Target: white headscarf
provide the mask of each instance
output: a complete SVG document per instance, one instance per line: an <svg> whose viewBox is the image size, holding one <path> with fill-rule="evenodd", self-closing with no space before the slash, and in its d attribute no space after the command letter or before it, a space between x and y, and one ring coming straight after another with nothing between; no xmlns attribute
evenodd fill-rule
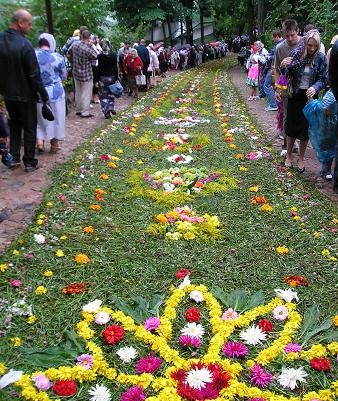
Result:
<svg viewBox="0 0 338 401"><path fill-rule="evenodd" d="M39 40L42 39L46 39L48 41L50 49L51 52L55 52L56 48L56 42L54 36L48 33L43 33L39 36Z"/></svg>

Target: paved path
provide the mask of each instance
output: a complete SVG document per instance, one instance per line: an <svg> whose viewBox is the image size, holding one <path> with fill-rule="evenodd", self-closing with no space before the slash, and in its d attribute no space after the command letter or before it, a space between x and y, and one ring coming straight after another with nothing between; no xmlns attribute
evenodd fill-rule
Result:
<svg viewBox="0 0 338 401"><path fill-rule="evenodd" d="M255 117L259 126L264 130L272 144L277 150L280 150L283 141L277 138L275 128L275 118L276 112L268 112L263 109L266 107L266 99L258 99L254 101L247 101L249 94L249 87L245 84L246 76L245 70L241 66L237 66L230 71L230 76L240 95L246 103L251 115ZM306 170L303 174L304 177L314 183L314 184L320 191L324 193L334 202L338 202L338 195L332 192L332 182L329 182L319 176L320 166L315 153L310 143L308 144L305 156L305 166ZM297 156L294 154L294 163L296 162Z"/></svg>

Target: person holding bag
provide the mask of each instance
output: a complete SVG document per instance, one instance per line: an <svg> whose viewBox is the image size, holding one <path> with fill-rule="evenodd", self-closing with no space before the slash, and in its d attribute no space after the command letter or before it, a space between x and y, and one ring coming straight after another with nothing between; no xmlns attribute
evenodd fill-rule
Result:
<svg viewBox="0 0 338 401"><path fill-rule="evenodd" d="M134 95L134 99L138 97L138 87L136 81L136 76L142 74L143 63L140 57L139 57L136 49L132 49L130 54L128 54L124 61L124 67L127 75L127 79L128 85L130 92L129 91L129 96Z"/></svg>
<svg viewBox="0 0 338 401"><path fill-rule="evenodd" d="M310 30L306 35L299 45L291 54L290 60L284 62L286 74L291 77L292 82L287 84L291 86L288 94L292 93L292 97L288 98L285 132L287 136L287 153L285 163L285 167L292 167L293 163L292 158L292 150L296 139L300 139L299 158L297 162L297 171L302 174L305 170L304 161L304 157L309 137L308 132L309 128L309 124L304 115L303 110L306 103L318 94L326 85L327 66L326 57L319 51L321 42L318 30Z"/></svg>

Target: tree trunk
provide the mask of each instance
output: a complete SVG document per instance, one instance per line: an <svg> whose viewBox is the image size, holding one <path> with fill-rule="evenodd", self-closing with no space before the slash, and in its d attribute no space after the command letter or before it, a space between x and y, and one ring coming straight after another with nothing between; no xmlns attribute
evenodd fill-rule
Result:
<svg viewBox="0 0 338 401"><path fill-rule="evenodd" d="M51 0L45 0L46 13L47 17L48 31L50 34L54 35L53 22L52 13L52 9Z"/></svg>
<svg viewBox="0 0 338 401"><path fill-rule="evenodd" d="M192 23L192 19L190 16L186 16L185 18L186 30L186 42L192 46L193 44L193 34Z"/></svg>
<svg viewBox="0 0 338 401"><path fill-rule="evenodd" d="M181 33L180 38L180 42L182 46L183 44L183 21L181 17L180 24L180 31Z"/></svg>
<svg viewBox="0 0 338 401"><path fill-rule="evenodd" d="M201 38L201 44L204 44L205 39L204 38L204 18L203 11L200 7L200 22Z"/></svg>
<svg viewBox="0 0 338 401"><path fill-rule="evenodd" d="M172 33L171 24L169 20L166 20L168 27L168 31L170 43L171 48L173 45L173 40Z"/></svg>
<svg viewBox="0 0 338 401"><path fill-rule="evenodd" d="M165 23L166 22L162 21L162 25L163 37L164 46L166 46L166 36Z"/></svg>
<svg viewBox="0 0 338 401"><path fill-rule="evenodd" d="M258 38L261 39L264 32L264 28L265 12L265 0L258 0L257 9L257 22L258 34Z"/></svg>
<svg viewBox="0 0 338 401"><path fill-rule="evenodd" d="M247 3L247 14L248 28L249 38L251 43L256 40L255 23L254 6L253 2L255 1L253 0L248 0Z"/></svg>
<svg viewBox="0 0 338 401"><path fill-rule="evenodd" d="M154 22L152 22L151 33L151 43L154 43Z"/></svg>

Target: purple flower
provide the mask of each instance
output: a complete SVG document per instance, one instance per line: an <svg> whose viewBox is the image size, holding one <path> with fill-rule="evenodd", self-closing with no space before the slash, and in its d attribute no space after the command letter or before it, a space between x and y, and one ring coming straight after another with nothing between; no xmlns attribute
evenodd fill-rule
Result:
<svg viewBox="0 0 338 401"><path fill-rule="evenodd" d="M156 330L160 325L161 323L160 319L157 317L149 317L151 318L147 318L144 323L144 328L148 331Z"/></svg>
<svg viewBox="0 0 338 401"><path fill-rule="evenodd" d="M183 347L188 347L190 346L194 348L199 348L201 345L201 339L197 337L192 337L188 335L183 335L179 337L180 345Z"/></svg>
<svg viewBox="0 0 338 401"><path fill-rule="evenodd" d="M250 378L252 383L257 386L263 388L267 388L273 379L273 375L264 370L259 364L255 364L252 368Z"/></svg>
<svg viewBox="0 0 338 401"><path fill-rule="evenodd" d="M33 383L34 382L37 389L41 391L45 391L49 390L52 386L52 384L48 378L48 377L43 374L38 374L32 378Z"/></svg>
<svg viewBox="0 0 338 401"><path fill-rule="evenodd" d="M121 395L121 401L143 401L146 399L146 395L144 393L142 388L137 386L134 386L130 388Z"/></svg>
<svg viewBox="0 0 338 401"><path fill-rule="evenodd" d="M78 357L77 358L77 365L82 367L88 370L89 369L93 366L93 359L92 355L88 354L83 354Z"/></svg>
<svg viewBox="0 0 338 401"><path fill-rule="evenodd" d="M248 352L248 348L243 343L239 342L228 342L224 344L223 349L223 354L228 357L234 358L243 357L247 356Z"/></svg>
<svg viewBox="0 0 338 401"><path fill-rule="evenodd" d="M284 352L286 353L297 352L301 352L302 348L303 347L299 344L295 343L288 343L284 348Z"/></svg>
<svg viewBox="0 0 338 401"><path fill-rule="evenodd" d="M151 355L146 357L140 358L140 359L136 365L136 371L138 374L147 373L152 373L157 370L160 366L162 362L162 359Z"/></svg>

